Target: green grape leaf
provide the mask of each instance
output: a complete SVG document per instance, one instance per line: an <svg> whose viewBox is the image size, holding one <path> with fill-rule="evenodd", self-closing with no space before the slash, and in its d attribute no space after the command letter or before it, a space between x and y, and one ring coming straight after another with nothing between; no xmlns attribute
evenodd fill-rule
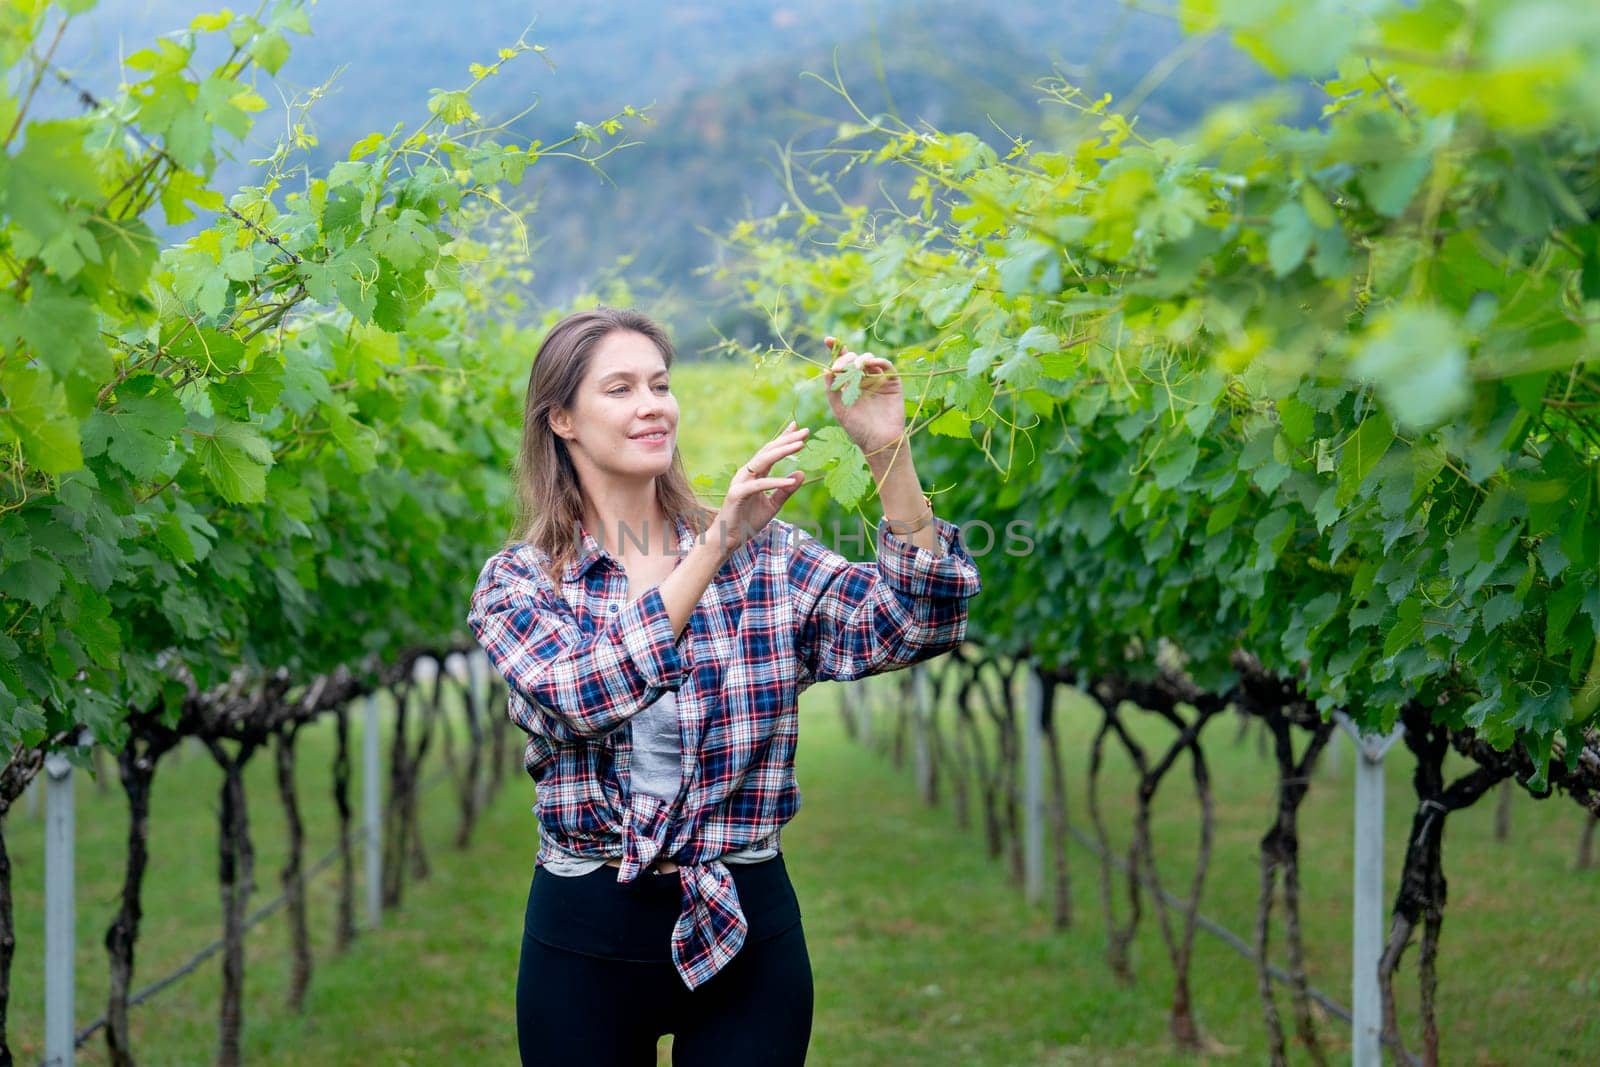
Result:
<svg viewBox="0 0 1600 1067"><path fill-rule="evenodd" d="M95 664L109 668L116 666L122 645L121 629L112 615L112 607L108 599L93 590L79 589L72 601L75 610L67 612L67 618L73 635L82 649Z"/></svg>
<svg viewBox="0 0 1600 1067"><path fill-rule="evenodd" d="M439 117L447 126L474 122L477 116L471 105L470 96L467 92L458 90L454 91L434 90L428 101L428 110ZM586 123L578 126L587 129ZM592 139L598 139L597 135Z"/></svg>
<svg viewBox="0 0 1600 1067"><path fill-rule="evenodd" d="M1359 180L1368 202L1376 212L1389 217L1397 217L1405 210L1431 165L1431 160L1426 156L1414 156L1381 163L1371 170L1362 173Z"/></svg>
<svg viewBox="0 0 1600 1067"><path fill-rule="evenodd" d="M1341 508L1353 500L1367 476L1386 453L1395 440L1394 432L1388 420L1381 411L1373 411L1344 444L1340 456L1337 476L1339 488L1337 502Z"/></svg>
<svg viewBox="0 0 1600 1067"><path fill-rule="evenodd" d="M244 342L236 336L209 326L191 327L185 319L168 324L166 332L172 336L165 346L171 357L193 365L208 376L233 372L239 367L245 356L246 350ZM220 273L212 276L220 281L222 290L226 289L226 280Z"/></svg>
<svg viewBox="0 0 1600 1067"><path fill-rule="evenodd" d="M160 198L166 222L171 227L188 221L196 217L188 205L193 204L210 211L221 211L225 205L224 196L206 186L204 177L188 170L175 170L161 189Z"/></svg>
<svg viewBox="0 0 1600 1067"><path fill-rule="evenodd" d="M191 170L210 170L210 155L213 138L213 126L202 104L185 102L173 114L167 127L164 146L171 157L181 166Z"/></svg>
<svg viewBox="0 0 1600 1067"><path fill-rule="evenodd" d="M1563 583L1549 598L1547 609L1544 648L1547 655L1557 656L1573 648L1567 629L1583 600L1587 587L1586 582L1570 580Z"/></svg>
<svg viewBox="0 0 1600 1067"><path fill-rule="evenodd" d="M970 438L972 420L962 408L951 408L946 410L927 424L928 432L936 435L960 438Z"/></svg>
<svg viewBox="0 0 1600 1067"><path fill-rule="evenodd" d="M1384 314L1368 334L1350 367L1355 376L1375 381L1381 398L1399 426L1412 430L1428 430L1463 410L1472 399L1465 350L1453 320L1437 308L1415 306L1398 308Z"/></svg>
<svg viewBox="0 0 1600 1067"><path fill-rule="evenodd" d="M271 446L254 426L225 420L216 422L208 433L197 433L196 453L207 477L222 498L232 504L257 503L264 501L266 474L273 461Z"/></svg>
<svg viewBox="0 0 1600 1067"><path fill-rule="evenodd" d="M0 294L0 347L19 339L59 379L65 380L76 371L90 378L102 379L110 375L112 360L99 335L99 322L94 305L55 278L45 276L33 278L27 299L19 306L9 292Z"/></svg>
<svg viewBox="0 0 1600 1067"><path fill-rule="evenodd" d="M1279 425L1288 441L1297 446L1303 446L1310 438L1314 424L1314 413L1310 407L1294 397L1287 397L1277 401L1275 405L1278 416Z"/></svg>
<svg viewBox="0 0 1600 1067"><path fill-rule="evenodd" d="M1173 489L1183 483L1193 470L1199 456L1198 442L1191 438L1186 438L1176 443L1170 443L1161 448L1152 467L1156 485L1163 490Z"/></svg>
<svg viewBox="0 0 1600 1067"><path fill-rule="evenodd" d="M847 406L854 404L861 394L864 372L862 365L858 361L833 372L832 389L840 393L842 403Z"/></svg>
<svg viewBox="0 0 1600 1067"><path fill-rule="evenodd" d="M79 424L68 411L65 391L43 370L14 364L0 368L0 392L4 393L4 411L0 411L0 429L22 443L24 454L44 472L58 474L80 468L83 463Z"/></svg>
<svg viewBox="0 0 1600 1067"><path fill-rule="evenodd" d="M103 452L137 479L148 480L156 476L173 449L173 441L185 423L185 414L175 395L163 391L140 397L129 388L129 382L119 392L128 392L126 397L120 396L114 408L95 412L84 426L84 446L87 454L97 455Z"/></svg>
<svg viewBox="0 0 1600 1067"><path fill-rule="evenodd" d="M231 373L226 377L212 380L208 387L211 398L218 411L238 421L249 421L251 414L264 414L272 409L284 388L284 367L280 357L264 353L257 357L250 369Z"/></svg>
<svg viewBox="0 0 1600 1067"><path fill-rule="evenodd" d="M965 304L975 284L974 279L969 279L950 285L925 291L919 301L919 307L934 326L945 326Z"/></svg>
<svg viewBox="0 0 1600 1067"><path fill-rule="evenodd" d="M796 457L805 459L809 469L826 468L824 487L842 506L855 507L872 486L870 471L863 454L841 426L827 426L810 436L801 452Z"/></svg>
<svg viewBox="0 0 1600 1067"><path fill-rule="evenodd" d="M29 602L37 608L45 608L56 596L61 589L64 573L62 567L48 555L35 554L17 563L13 563L0 570L0 594Z"/></svg>
<svg viewBox="0 0 1600 1067"><path fill-rule="evenodd" d="M1386 658L1391 658L1422 635L1422 602L1417 597L1408 597L1399 604L1396 610L1396 620L1389 628L1385 636L1382 655Z"/></svg>
<svg viewBox="0 0 1600 1067"><path fill-rule="evenodd" d="M381 270L380 264L376 257L360 249L347 249L339 253L331 265L334 288L340 302L358 323L372 322Z"/></svg>
<svg viewBox="0 0 1600 1067"><path fill-rule="evenodd" d="M999 278L1002 291L1009 296L1030 291L1055 292L1060 288L1060 271L1059 260L1054 246L1033 238L1021 238L1006 242L1010 252L999 263Z"/></svg>
<svg viewBox="0 0 1600 1067"><path fill-rule="evenodd" d="M1282 205L1271 217L1271 231L1267 243L1268 259L1274 275L1281 278L1293 271L1304 259L1311 247L1313 229L1311 221L1303 206L1299 202L1291 201Z"/></svg>
<svg viewBox="0 0 1600 1067"><path fill-rule="evenodd" d="M384 218L375 223L369 240L373 251L402 271L408 271L419 265L430 265L437 254L437 241L421 212L407 208L393 218Z"/></svg>
<svg viewBox="0 0 1600 1067"><path fill-rule="evenodd" d="M868 466L863 456L857 463L839 462L826 473L824 481L825 488L843 507L852 508L859 504L873 484Z"/></svg>
<svg viewBox="0 0 1600 1067"><path fill-rule="evenodd" d="M290 55L290 46L282 34L275 32L267 32L257 36L249 48L249 54L268 74L276 75Z"/></svg>
<svg viewBox="0 0 1600 1067"><path fill-rule="evenodd" d="M353 471L358 474L368 472L376 466L376 455L378 444L378 436L372 428L354 419L347 411L337 407L324 407L324 413L331 435L344 451Z"/></svg>
<svg viewBox="0 0 1600 1067"><path fill-rule="evenodd" d="M1491 633L1496 629L1525 609L1525 605L1521 598L1511 593L1500 593L1489 600L1481 609L1481 619L1485 633Z"/></svg>

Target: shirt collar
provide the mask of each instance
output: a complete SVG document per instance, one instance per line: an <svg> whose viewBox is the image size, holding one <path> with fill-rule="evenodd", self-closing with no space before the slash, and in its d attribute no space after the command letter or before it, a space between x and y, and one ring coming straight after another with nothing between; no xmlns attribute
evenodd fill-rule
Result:
<svg viewBox="0 0 1600 1067"><path fill-rule="evenodd" d="M581 537L577 558L564 566L562 578L566 583L580 579L601 557L611 558L610 554L599 544L597 540L584 524L580 523L579 528Z"/></svg>
<svg viewBox="0 0 1600 1067"><path fill-rule="evenodd" d="M564 566L562 576L564 582L578 581L602 558L615 563L615 557L601 545L585 524L579 521L580 543L577 558ZM693 531L682 518L678 517L674 521L680 555L686 555L694 547L696 540Z"/></svg>

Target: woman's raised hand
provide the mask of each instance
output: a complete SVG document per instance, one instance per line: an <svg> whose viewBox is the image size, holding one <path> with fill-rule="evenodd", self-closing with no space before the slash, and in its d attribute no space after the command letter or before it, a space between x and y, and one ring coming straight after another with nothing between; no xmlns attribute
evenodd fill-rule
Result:
<svg viewBox="0 0 1600 1067"><path fill-rule="evenodd" d="M770 477L769 473L777 462L799 451L807 440L810 430L791 421L786 429L758 450L754 455L734 476L710 532L711 536L720 538L723 554L729 554L765 528L785 502L803 484L804 471L796 471L784 477Z"/></svg>
<svg viewBox="0 0 1600 1067"><path fill-rule="evenodd" d="M855 353L829 335L823 341L834 357L824 376L828 401L835 417L851 439L866 455L870 465L887 461L905 432L906 418L903 390L899 374L889 360L867 353ZM841 390L835 387L838 374L858 365L862 372L860 393L853 403L846 404Z"/></svg>

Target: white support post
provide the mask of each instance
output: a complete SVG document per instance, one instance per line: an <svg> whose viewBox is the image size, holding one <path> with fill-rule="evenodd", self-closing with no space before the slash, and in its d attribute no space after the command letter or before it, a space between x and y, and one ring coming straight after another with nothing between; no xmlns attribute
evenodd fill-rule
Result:
<svg viewBox="0 0 1600 1067"><path fill-rule="evenodd" d="M366 700L364 724L364 772L363 785L366 850L366 879L368 926L375 929L381 925L382 911L383 846L382 837L382 793L380 773L380 732L378 697L376 693L369 693Z"/></svg>
<svg viewBox="0 0 1600 1067"><path fill-rule="evenodd" d="M486 804L488 786L492 772L491 764L493 748L488 742L497 725L489 715L489 671L490 667L487 654L480 650L467 657L475 706L480 713L480 727L486 750L487 758L481 758L479 775L473 784L474 794L474 810L482 812Z"/></svg>
<svg viewBox="0 0 1600 1067"><path fill-rule="evenodd" d="M931 686L926 667L920 663L911 668L913 680L912 737L914 774L919 796L926 801L930 795L932 768L928 731L928 721L931 714Z"/></svg>
<svg viewBox="0 0 1600 1067"><path fill-rule="evenodd" d="M1352 737L1355 769L1354 858L1354 895L1352 921L1352 1031L1351 1062L1354 1067L1382 1067L1382 1008L1378 971L1385 938L1385 889L1383 867L1385 785L1383 761L1388 749L1403 735L1403 726L1397 725L1387 737L1363 737L1345 714L1336 712L1337 722Z"/></svg>
<svg viewBox="0 0 1600 1067"><path fill-rule="evenodd" d="M1023 859L1025 899L1031 904L1042 900L1044 887L1043 808L1042 797L1043 743L1042 717L1044 694L1042 681L1036 669L1029 663L1023 668L1024 692L1022 703L1021 742L1024 775L1023 820Z"/></svg>
<svg viewBox="0 0 1600 1067"><path fill-rule="evenodd" d="M61 754L53 753L45 758L46 797L45 882L45 1062L52 1067L70 1067L74 1063L75 923L74 853L75 833L75 784L72 764Z"/></svg>

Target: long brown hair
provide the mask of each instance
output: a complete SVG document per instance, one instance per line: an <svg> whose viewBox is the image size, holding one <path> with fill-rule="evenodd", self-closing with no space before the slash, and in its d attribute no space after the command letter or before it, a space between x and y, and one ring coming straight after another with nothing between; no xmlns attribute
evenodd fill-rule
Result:
<svg viewBox="0 0 1600 1067"><path fill-rule="evenodd" d="M663 328L647 316L632 309L600 306L568 315L551 328L535 355L526 395L522 440L514 473L519 506L511 543L525 542L549 556L548 573L558 584L561 569L575 558L575 532L584 514L582 488L565 441L554 432L548 419L554 410L570 408L591 362L594 349L605 336L620 330L635 332L654 342L669 370L676 359L674 346ZM694 492L675 443L670 469L656 478L657 499L669 522L685 521L698 537L707 529L714 514L701 503Z"/></svg>

